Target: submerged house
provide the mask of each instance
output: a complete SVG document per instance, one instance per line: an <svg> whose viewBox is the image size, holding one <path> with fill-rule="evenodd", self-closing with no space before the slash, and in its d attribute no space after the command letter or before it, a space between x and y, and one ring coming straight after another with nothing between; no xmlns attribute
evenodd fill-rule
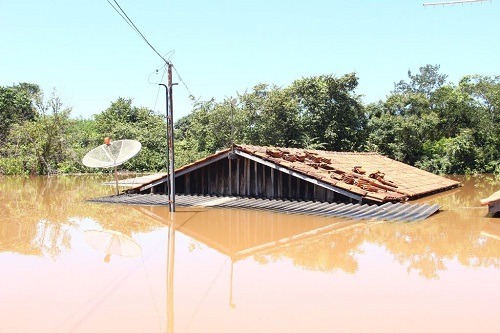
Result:
<svg viewBox="0 0 500 333"><path fill-rule="evenodd" d="M494 217L499 217L500 215L500 190L491 195L487 198L483 199L481 199L481 205L487 205L488 207L488 214Z"/></svg>
<svg viewBox="0 0 500 333"><path fill-rule="evenodd" d="M391 159L376 153L348 152L336 152L290 148L268 147L245 145L234 145L232 147L175 170L175 194L252 197L327 202L341 202L350 201L368 203L376 203L406 201L458 187L461 183L428 172ZM161 175L156 179L125 191L129 193L145 194L150 193L162 194L168 192L168 175Z"/></svg>

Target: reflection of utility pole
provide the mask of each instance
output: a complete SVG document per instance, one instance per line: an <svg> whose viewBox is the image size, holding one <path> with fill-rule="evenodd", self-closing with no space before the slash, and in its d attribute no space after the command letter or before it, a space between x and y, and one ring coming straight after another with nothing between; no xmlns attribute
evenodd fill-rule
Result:
<svg viewBox="0 0 500 333"><path fill-rule="evenodd" d="M174 303L173 299L174 283L173 279L174 277L175 239L174 218L174 214L170 214L171 218L169 225L168 240L167 266L167 286L166 290L167 306L167 333L173 333L174 329Z"/></svg>
<svg viewBox="0 0 500 333"><path fill-rule="evenodd" d="M236 306L237 305L233 303L233 272L234 260L235 259L231 258L231 262L230 279L230 284L229 299L229 303L230 309L234 309Z"/></svg>

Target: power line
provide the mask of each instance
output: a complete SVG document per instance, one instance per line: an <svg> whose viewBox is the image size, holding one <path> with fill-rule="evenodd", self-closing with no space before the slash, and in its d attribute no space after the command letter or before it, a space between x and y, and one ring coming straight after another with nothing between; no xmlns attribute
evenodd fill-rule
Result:
<svg viewBox="0 0 500 333"><path fill-rule="evenodd" d="M106 1L112 6L112 7L125 21L133 30L135 28L132 25L119 10L115 7L114 6L109 0Z"/></svg>
<svg viewBox="0 0 500 333"><path fill-rule="evenodd" d="M159 82L163 82L163 79L167 71L167 63L157 69L149 75L148 80L149 83L158 85L158 87L153 109L154 110L156 111L156 108L158 100L161 87L158 82L152 83L150 79L153 74L158 74L161 69L163 69L163 72ZM168 52L162 57L167 57L165 56L169 55L168 59L170 60L170 59L173 55L175 52L175 50L172 50Z"/></svg>
<svg viewBox="0 0 500 333"><path fill-rule="evenodd" d="M141 32L126 13L116 0L113 0L114 4L109 0L107 1L110 5L122 18L134 31L140 35L140 36L155 53L163 60L166 65L173 65L170 61L165 59L147 39ZM191 92L187 85L180 75L175 66L174 69L179 80L187 90L189 94L189 98L194 101L194 96ZM158 91L155 103L155 108L158 97L159 89ZM171 51L166 54L172 53ZM163 80L163 75L166 73L163 73L162 78Z"/></svg>
<svg viewBox="0 0 500 333"><path fill-rule="evenodd" d="M106 0L112 7L126 22L129 26L131 26L134 31L136 31L152 50L167 64L171 63L165 59L153 46L146 38L137 27L121 7L116 0L112 1L117 5L118 9L112 4L110 0Z"/></svg>
<svg viewBox="0 0 500 333"><path fill-rule="evenodd" d="M161 86L158 83L158 87L155 101L153 109L154 110L156 111L156 107L159 96L159 94ZM162 82L165 74L167 71L167 70L166 66L163 66L164 70L161 77L160 82ZM158 73L159 69L158 70L157 68L156 73Z"/></svg>
<svg viewBox="0 0 500 333"><path fill-rule="evenodd" d="M180 75L175 66L173 66L174 70L175 71L177 76L179 80L184 86L188 92L189 94L189 98L192 100L196 99L195 98L193 94L191 93L190 89L189 89L184 81L180 76Z"/></svg>

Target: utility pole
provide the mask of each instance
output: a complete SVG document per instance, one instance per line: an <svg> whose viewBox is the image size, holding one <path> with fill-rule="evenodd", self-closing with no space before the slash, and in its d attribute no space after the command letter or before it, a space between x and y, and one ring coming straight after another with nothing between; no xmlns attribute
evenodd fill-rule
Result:
<svg viewBox="0 0 500 333"><path fill-rule="evenodd" d="M173 118L173 93L172 86L174 85L172 82L172 63L168 63L168 92L167 125L168 148L169 152L169 182L170 180L169 206L170 212L175 212L175 186L174 147L174 141Z"/></svg>
<svg viewBox="0 0 500 333"><path fill-rule="evenodd" d="M173 103L172 86L175 85L172 81L172 69L173 65L171 63L167 63L168 69L168 81L167 85L160 83L159 85L165 87L166 91L166 107L167 147L167 164L169 177L168 186L168 203L170 212L175 212L175 186L174 145L173 117Z"/></svg>

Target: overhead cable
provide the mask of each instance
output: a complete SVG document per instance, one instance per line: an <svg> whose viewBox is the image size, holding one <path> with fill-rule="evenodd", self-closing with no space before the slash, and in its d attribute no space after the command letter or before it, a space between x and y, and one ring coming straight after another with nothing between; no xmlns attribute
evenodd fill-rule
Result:
<svg viewBox="0 0 500 333"><path fill-rule="evenodd" d="M190 89L189 89L184 81L180 76L180 75L175 66L173 66L174 70L175 71L177 76L179 80L184 86L188 92L189 94L189 98L192 100L196 99L195 98L193 94L191 93Z"/></svg>
<svg viewBox="0 0 500 333"><path fill-rule="evenodd" d="M165 59L147 39L141 32L126 13L116 0L113 0L113 4L110 0L106 0L110 5L122 18L134 31L140 35L140 36L155 53L163 60L166 65L172 65L170 61ZM188 92L191 100L195 99L194 95L193 95L185 82L181 77L179 73L176 68L172 66L174 69L180 82L181 82ZM170 54L169 58L174 54L172 50L165 55ZM163 75L166 73L163 73L162 78L163 80ZM158 93L156 99L158 99ZM155 108L156 106L156 102L155 100ZM155 71L158 72L158 70Z"/></svg>
<svg viewBox="0 0 500 333"><path fill-rule="evenodd" d="M141 37L156 54L167 64L171 63L165 59L153 46L146 38L137 27L121 7L116 0L112 1L117 5L118 9L112 4L110 0L106 0L118 14L126 21L128 25L132 27L132 29L138 33Z"/></svg>

